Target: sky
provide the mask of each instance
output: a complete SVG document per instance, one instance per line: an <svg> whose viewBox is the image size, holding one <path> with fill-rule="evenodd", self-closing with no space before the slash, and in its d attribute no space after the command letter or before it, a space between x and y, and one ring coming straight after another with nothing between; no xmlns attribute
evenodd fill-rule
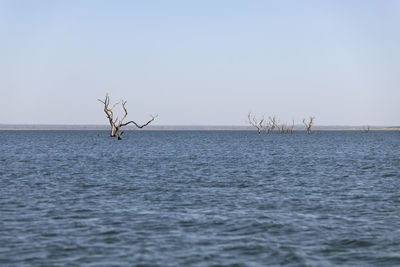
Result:
<svg viewBox="0 0 400 267"><path fill-rule="evenodd" d="M1 101L0 124L107 124L102 104L96 100L109 93L112 101L127 100L128 118L140 122L146 121L150 114L159 114L154 125L246 125L249 111L258 116L276 116L283 122L301 123L302 118L315 115L315 125L400 125L400 0L373 1L364 0L302 1L205 0L191 1L78 1L0 0L0 91Z"/></svg>

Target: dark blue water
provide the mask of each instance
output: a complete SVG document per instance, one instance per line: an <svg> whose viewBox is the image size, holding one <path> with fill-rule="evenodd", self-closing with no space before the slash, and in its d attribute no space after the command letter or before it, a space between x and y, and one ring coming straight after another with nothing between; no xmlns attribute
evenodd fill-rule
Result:
<svg viewBox="0 0 400 267"><path fill-rule="evenodd" d="M122 141L110 138L107 132L85 131L0 131L0 266L51 266L55 265L82 266L140 265L159 266L264 266L268 265L309 266L345 265L350 266L400 266L400 133L395 131L363 132L325 132L309 135L304 133L259 135L255 132L175 132L141 131L127 132Z"/></svg>

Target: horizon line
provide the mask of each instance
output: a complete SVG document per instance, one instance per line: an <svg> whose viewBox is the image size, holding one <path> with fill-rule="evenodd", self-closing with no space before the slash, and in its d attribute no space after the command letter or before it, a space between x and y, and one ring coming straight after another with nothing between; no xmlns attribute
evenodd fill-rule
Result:
<svg viewBox="0 0 400 267"><path fill-rule="evenodd" d="M106 124L8 124L0 123L0 130L108 130L110 126ZM252 130L255 128L250 125L150 125L140 130L203 130ZM349 125L315 125L313 127L314 131L327 130L363 130L367 126L371 130L400 130L400 126L398 125ZM304 129L305 126L301 124L295 124L293 130L299 131ZM137 127L127 125L126 130L133 130Z"/></svg>
<svg viewBox="0 0 400 267"><path fill-rule="evenodd" d="M0 123L0 126L105 126L109 127L109 124L82 123ZM146 127L252 127L251 125L245 124L240 125L236 124L161 124L155 125L153 124ZM369 124L318 124L314 127L338 127L336 126L343 127L361 127L365 126L376 127L400 127L400 124L396 125L382 124L377 125ZM303 126L303 124L299 123L298 124L294 124L294 126L299 126L299 125Z"/></svg>

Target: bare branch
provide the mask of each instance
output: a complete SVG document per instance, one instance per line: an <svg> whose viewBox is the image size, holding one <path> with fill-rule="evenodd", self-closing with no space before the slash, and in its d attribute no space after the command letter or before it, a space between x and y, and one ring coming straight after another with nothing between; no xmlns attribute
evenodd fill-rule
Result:
<svg viewBox="0 0 400 267"><path fill-rule="evenodd" d="M114 122L113 115L114 115L112 111L121 101L115 103L111 109L109 108L110 98L108 94L109 93L107 93L104 101L99 99L97 100L104 104L104 111L109 121L111 129L110 132L110 136L113 137L115 136L115 128L116 128L115 124L117 120L117 118Z"/></svg>
<svg viewBox="0 0 400 267"><path fill-rule="evenodd" d="M121 100L114 104L111 109L108 109L111 111L119 104L122 102L122 98Z"/></svg>
<svg viewBox="0 0 400 267"><path fill-rule="evenodd" d="M125 113L123 117L120 122L120 125L122 125L124 120L125 120L128 114L127 110L125 106L125 103L126 105L127 101L122 101L122 106L124 110Z"/></svg>
<svg viewBox="0 0 400 267"><path fill-rule="evenodd" d="M158 117L158 115L152 116L151 114L151 119L145 123L141 125L140 125L134 121L133 120L119 125L120 127L125 126L129 124L133 124L138 128L142 128L148 125Z"/></svg>
<svg viewBox="0 0 400 267"><path fill-rule="evenodd" d="M256 122L254 123L251 118L251 111L248 115L248 119L250 124L251 125L255 127L257 127L257 123ZM255 118L252 119L255 120Z"/></svg>

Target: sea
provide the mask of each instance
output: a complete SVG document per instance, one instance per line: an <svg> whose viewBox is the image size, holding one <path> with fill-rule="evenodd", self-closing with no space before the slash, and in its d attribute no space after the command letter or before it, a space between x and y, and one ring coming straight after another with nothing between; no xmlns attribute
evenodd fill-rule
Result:
<svg viewBox="0 0 400 267"><path fill-rule="evenodd" d="M255 131L127 131L121 141L110 137L107 131L39 131L0 131L0 266L400 266L400 131L319 131L309 135L304 131L295 131L291 134L259 134Z"/></svg>

